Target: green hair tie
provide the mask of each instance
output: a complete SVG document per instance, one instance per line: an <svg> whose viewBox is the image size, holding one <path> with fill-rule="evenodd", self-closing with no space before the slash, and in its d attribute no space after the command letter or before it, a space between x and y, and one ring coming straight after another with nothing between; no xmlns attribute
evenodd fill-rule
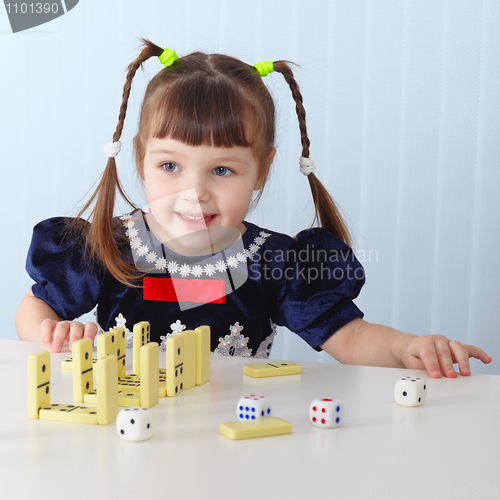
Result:
<svg viewBox="0 0 500 500"><path fill-rule="evenodd" d="M175 51L167 48L165 48L160 56L158 56L161 63L166 67L168 67L172 65L178 58L178 57Z"/></svg>
<svg viewBox="0 0 500 500"><path fill-rule="evenodd" d="M274 71L273 65L273 61L260 61L254 65L261 77L265 77L266 76L270 73Z"/></svg>

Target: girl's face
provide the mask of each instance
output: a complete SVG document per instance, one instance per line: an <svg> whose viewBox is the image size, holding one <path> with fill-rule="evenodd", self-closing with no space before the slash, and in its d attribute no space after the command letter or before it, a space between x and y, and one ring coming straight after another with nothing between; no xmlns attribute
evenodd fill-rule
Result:
<svg viewBox="0 0 500 500"><path fill-rule="evenodd" d="M261 187L258 165L253 155L252 149L243 147L221 148L206 146L193 146L168 138L163 139L153 138L146 143L141 175L144 181L147 201L151 212L147 217L151 227L158 239L175 250L175 244L168 243L182 240L182 245L197 248L206 247L208 242L217 234L222 235L231 231L243 234L246 229L242 222L247 213L252 199L253 191Z"/></svg>

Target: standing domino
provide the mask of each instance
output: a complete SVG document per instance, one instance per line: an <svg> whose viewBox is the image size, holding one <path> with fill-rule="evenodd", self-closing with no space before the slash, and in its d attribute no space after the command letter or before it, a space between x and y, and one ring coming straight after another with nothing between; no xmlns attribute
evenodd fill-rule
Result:
<svg viewBox="0 0 500 500"><path fill-rule="evenodd" d="M178 335L173 335L167 339L166 344L166 388L167 396L170 397L176 396L182 392L184 388L183 384L184 376L184 340L182 336Z"/></svg>
<svg viewBox="0 0 500 500"><path fill-rule="evenodd" d="M320 428L331 428L338 427L343 421L344 415L344 411L342 403L339 399L329 398L324 398L322 399L315 399L311 404L309 410L309 417L312 424Z"/></svg>
<svg viewBox="0 0 500 500"><path fill-rule="evenodd" d="M116 353L118 360L118 378L121 379L126 376L126 333L124 327L118 327L111 330L115 332L116 342Z"/></svg>
<svg viewBox="0 0 500 500"><path fill-rule="evenodd" d="M84 402L84 395L94 390L93 373L93 343L91 339L87 338L83 338L73 342L73 393L74 401L78 403Z"/></svg>
<svg viewBox="0 0 500 500"><path fill-rule="evenodd" d="M97 359L99 359L109 355L117 355L117 350L116 335L114 330L110 330L97 336Z"/></svg>
<svg viewBox="0 0 500 500"><path fill-rule="evenodd" d="M268 399L263 396L251 395L240 398L237 408L237 417L239 421L244 420L254 420L271 416L271 407Z"/></svg>
<svg viewBox="0 0 500 500"><path fill-rule="evenodd" d="M204 325L195 329L196 335L196 385L202 385L206 383L210 380L210 373L211 333L210 326Z"/></svg>
<svg viewBox="0 0 500 500"><path fill-rule="evenodd" d="M197 336L195 330L186 330L177 334L183 338L184 342L184 357L183 361L184 369L184 378L183 382L184 386L184 390L190 389L196 385L197 365Z"/></svg>
<svg viewBox="0 0 500 500"><path fill-rule="evenodd" d="M423 379L416 377L403 377L397 381L394 391L394 396L397 403L403 406L421 406L424 402L426 398L426 384Z"/></svg>
<svg viewBox="0 0 500 500"><path fill-rule="evenodd" d="M141 359L140 397L141 405L142 407L149 408L157 404L159 400L159 345L154 341L143 346L140 353Z"/></svg>
<svg viewBox="0 0 500 500"><path fill-rule="evenodd" d="M136 323L133 328L133 374L140 376L140 354L142 346L150 342L150 324L146 321L141 321L143 322Z"/></svg>
<svg viewBox="0 0 500 500"><path fill-rule="evenodd" d="M100 425L107 425L115 421L119 410L118 397L118 365L116 355L108 355L98 360L97 365L98 366L97 381L97 420Z"/></svg>
<svg viewBox="0 0 500 500"><path fill-rule="evenodd" d="M28 413L30 418L39 419L39 409L50 406L50 355L48 351L40 351L30 355L28 359Z"/></svg>

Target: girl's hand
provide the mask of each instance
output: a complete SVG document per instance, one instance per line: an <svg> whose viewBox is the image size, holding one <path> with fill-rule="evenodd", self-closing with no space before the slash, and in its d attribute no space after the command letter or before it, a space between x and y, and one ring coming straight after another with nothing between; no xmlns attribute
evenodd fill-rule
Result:
<svg viewBox="0 0 500 500"><path fill-rule="evenodd" d="M79 322L73 321L58 321L51 319L46 319L41 324L41 341L45 343L46 346L51 348L54 353L60 352L65 340L69 340L69 348L72 352L72 345L74 341L84 338L90 338L93 342L97 332L97 326L94 322L89 322L85 325Z"/></svg>
<svg viewBox="0 0 500 500"><path fill-rule="evenodd" d="M453 378L457 377L457 373L453 367L453 363L458 363L460 374L467 377L471 374L469 362L469 358L472 357L479 359L486 364L491 362L492 358L479 348L471 345L463 345L457 341L451 341L447 338L441 335L425 335L411 338L403 347L401 351L401 360L406 368L415 369L426 369L431 378L440 378L442 374L446 377Z"/></svg>

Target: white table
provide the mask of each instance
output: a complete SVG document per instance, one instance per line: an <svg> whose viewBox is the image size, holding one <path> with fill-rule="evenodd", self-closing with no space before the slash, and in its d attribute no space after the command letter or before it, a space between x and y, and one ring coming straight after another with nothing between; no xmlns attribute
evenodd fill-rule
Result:
<svg viewBox="0 0 500 500"><path fill-rule="evenodd" d="M480 375L455 379L429 379L423 371L301 363L302 375L257 379L242 375L242 365L263 361L212 356L211 382L205 385L191 389L174 398L162 398L154 410L157 431L151 440L138 443L122 441L117 435L115 425L99 426L32 420L27 415L27 356L43 348L42 344L0 339L0 378L3 384L0 418L0 499L109 499L113 498L224 499L334 499L500 498L500 376ZM239 397L254 393L270 397L274 414L292 423L294 431L289 435L239 441L232 441L218 434L218 423L236 420L235 408ZM342 399L345 405L345 422L340 428L324 430L313 427L308 421L308 406L314 398L332 396ZM399 407L393 400L393 388L398 378L411 373L428 379L428 394L425 406L414 408ZM51 402L72 404L72 372L60 370L61 361L69 355L65 353L51 354ZM165 367L165 359L161 354L159 366ZM131 354L128 350L128 365L131 366Z"/></svg>

